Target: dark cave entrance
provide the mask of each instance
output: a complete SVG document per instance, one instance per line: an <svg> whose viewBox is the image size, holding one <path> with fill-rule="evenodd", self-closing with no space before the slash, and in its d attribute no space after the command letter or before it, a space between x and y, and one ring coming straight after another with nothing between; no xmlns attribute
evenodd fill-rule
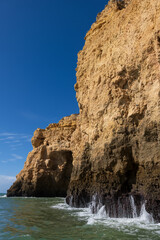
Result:
<svg viewBox="0 0 160 240"><path fill-rule="evenodd" d="M46 166L46 170L40 175L36 183L35 192L35 196L38 197L66 197L72 171L73 166L72 163L73 162L72 151L66 150L63 150L59 151L52 151L49 155L49 159L46 159L45 162Z"/></svg>

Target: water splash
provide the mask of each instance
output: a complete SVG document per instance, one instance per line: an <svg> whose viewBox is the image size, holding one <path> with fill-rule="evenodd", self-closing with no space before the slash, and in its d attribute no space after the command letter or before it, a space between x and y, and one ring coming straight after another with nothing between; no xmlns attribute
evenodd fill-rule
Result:
<svg viewBox="0 0 160 240"><path fill-rule="evenodd" d="M138 222L149 223L154 224L154 220L151 214L150 214L146 211L145 204L144 200L141 200L139 209L137 206L136 208L136 206L134 197L131 195L127 197L121 197L119 198L115 201L110 202L103 205L101 200L98 194L96 192L92 197L91 201L88 205L88 208L77 208L80 210L78 214L82 217L85 216L90 215L90 216L87 222L89 224L94 224L96 219L121 219L119 220L124 219L130 222L134 222L135 220ZM73 204L73 196L71 196L68 208L68 210L76 209ZM57 207L62 208L67 208L63 205L65 204L61 204Z"/></svg>
<svg viewBox="0 0 160 240"><path fill-rule="evenodd" d="M123 216L118 218L109 217L109 213L106 212L106 208L104 205L99 208L100 209L95 213L92 212L92 216L91 214L88 219L87 224L92 225L100 221L101 223L106 224L106 222L108 226L108 224L112 224L114 223L120 225L118 224L122 224L122 226L127 224L130 225L136 225L134 226L140 225L138 226L145 229L148 224L150 224L150 227L154 225L154 220L151 214L149 214L146 210L145 206L145 202L143 203L142 204L139 216L138 215L137 210L133 196L130 196L131 212L131 217L127 217L127 218ZM95 207L95 202L94 205ZM120 207L122 207L121 205ZM126 213L125 214L126 216ZM129 213L128 214L129 216Z"/></svg>
<svg viewBox="0 0 160 240"><path fill-rule="evenodd" d="M147 212L145 206L145 202L142 200L141 199L140 205L141 205L139 213L138 211L135 202L134 198L131 194L127 199L126 197L126 202L123 202L122 199L118 199L118 201L112 204L112 206L108 205L110 204L103 205L99 197L98 198L98 194L94 194L92 197L92 200L89 205L89 209L90 213L94 215L94 218L98 219L111 218L116 218L123 219L121 218L130 219L135 219L139 221L140 222L144 222L153 224L154 222L152 215ZM88 224L93 224L94 222L92 218L92 221L89 217Z"/></svg>
<svg viewBox="0 0 160 240"><path fill-rule="evenodd" d="M144 221L145 222L154 224L154 220L152 216L152 215L147 212L145 207L145 203L144 203L141 208L139 220L140 218L140 221Z"/></svg>
<svg viewBox="0 0 160 240"><path fill-rule="evenodd" d="M89 205L89 208L91 212L92 213L96 214L102 206L102 204L99 197L98 198L98 194L94 194L92 197L92 200Z"/></svg>
<svg viewBox="0 0 160 240"><path fill-rule="evenodd" d="M73 196L71 196L69 200L69 204L72 208L73 204Z"/></svg>
<svg viewBox="0 0 160 240"><path fill-rule="evenodd" d="M118 218L109 217L108 213L106 211L106 206L101 204L101 206L99 209L99 205L96 203L97 199L99 203L99 201L96 195L93 196L89 207L87 208L79 208L71 207L64 202L66 201L61 201L61 203L56 204L51 208L58 209L61 211L67 211L69 215L74 216L72 217L77 217L77 220L83 222L90 227L95 225L96 227L99 226L103 226L104 228L115 229L126 234L136 235L134 236L136 237L143 232L148 231L148 233L153 235L155 238L153 239L159 239L160 235L160 224L158 224L154 223L153 218L146 210L145 207L145 203L146 202L142 201L141 211L136 208L136 206L134 198L130 198L130 202L132 211L131 217L129 218L124 217ZM91 206L95 206L94 207L98 206L98 209L96 213L93 213L92 210ZM140 238L143 239L150 239L148 238Z"/></svg>
<svg viewBox="0 0 160 240"><path fill-rule="evenodd" d="M6 198L7 196L8 195L4 195L0 196L0 198Z"/></svg>
<svg viewBox="0 0 160 240"><path fill-rule="evenodd" d="M101 219L102 218L107 218L110 216L108 215L107 215L105 207L106 206L102 206L97 213L97 218Z"/></svg>
<svg viewBox="0 0 160 240"><path fill-rule="evenodd" d="M137 209L135 204L133 196L131 194L130 199L130 203L131 207L132 215L133 218L137 218L138 217L137 213Z"/></svg>

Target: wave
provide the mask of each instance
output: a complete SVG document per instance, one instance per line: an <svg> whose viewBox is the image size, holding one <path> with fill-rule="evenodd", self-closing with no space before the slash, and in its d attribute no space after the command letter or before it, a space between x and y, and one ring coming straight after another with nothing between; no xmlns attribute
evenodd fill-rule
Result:
<svg viewBox="0 0 160 240"><path fill-rule="evenodd" d="M142 230L149 230L153 231L157 234L160 235L160 224L155 224L153 219L151 215L147 212L145 208L145 204L142 205L141 209L140 216L136 216L134 206L133 207L133 218L124 218L126 217L118 218L112 218L107 215L106 211L105 206L101 206L97 212L98 213L93 213L91 207L85 208L77 208L71 207L65 203L65 200L63 203L59 203L53 206L51 206L51 208L56 209L68 211L73 216L77 216L78 220L82 220L86 222L86 225L102 225L111 228L115 228L121 231L123 231L127 233L136 233L137 229Z"/></svg>
<svg viewBox="0 0 160 240"><path fill-rule="evenodd" d="M5 195L1 195L0 198L6 198L7 197L6 193Z"/></svg>

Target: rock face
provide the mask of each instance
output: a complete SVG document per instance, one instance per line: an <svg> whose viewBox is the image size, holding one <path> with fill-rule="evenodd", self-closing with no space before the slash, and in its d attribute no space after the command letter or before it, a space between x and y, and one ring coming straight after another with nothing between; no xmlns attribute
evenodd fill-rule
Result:
<svg viewBox="0 0 160 240"><path fill-rule="evenodd" d="M98 14L97 19L85 37L85 45L78 55L76 93L80 114L74 117L76 123L73 127L69 125L65 131L53 124L45 130L37 130L32 140L34 148L29 155L24 168L17 178L16 182L8 192L8 195L26 194L31 195L37 192L36 196L46 196L48 192L54 191L53 197L62 187L61 181L53 182L57 173L63 175L62 171L52 166L52 159L58 159L57 164L70 164L66 175L68 179L65 190L68 188L67 202L74 207L86 206L95 195L95 202L104 204L109 215L117 217L121 216L121 212L125 213L124 216L130 216L129 212L132 207L130 201L131 194L134 199L139 215L141 206L146 199L146 210L153 215L155 220L160 221L160 0L111 0L101 14ZM48 189L43 188L43 182L49 182ZM45 179L39 183L39 173Z"/></svg>
<svg viewBox="0 0 160 240"><path fill-rule="evenodd" d="M66 117L61 120L58 124L50 124L45 130L41 129L36 130L32 139L33 151L29 153L23 170L17 175L17 180L13 185L8 191L7 196L25 196L48 197L55 197L53 196L65 197L67 192L73 165L72 164L73 159L71 150L70 146L71 136L74 131L76 127L76 121L77 115L71 115L70 117Z"/></svg>
<svg viewBox="0 0 160 240"><path fill-rule="evenodd" d="M102 13L98 15L97 21L92 26L85 38L86 41L83 50L79 52L78 56L77 75L77 82L75 86L76 94L80 110L80 114L78 118L77 128L73 134L79 140L76 149L73 153L73 169L68 194L68 203L75 206L86 205L94 194L105 204L110 205L110 215L118 216L118 202L131 194L140 205L140 199L147 199L146 209L153 214L154 218L160 220L160 186L160 0L132 0L130 1L110 1ZM116 210L113 215L113 208Z"/></svg>

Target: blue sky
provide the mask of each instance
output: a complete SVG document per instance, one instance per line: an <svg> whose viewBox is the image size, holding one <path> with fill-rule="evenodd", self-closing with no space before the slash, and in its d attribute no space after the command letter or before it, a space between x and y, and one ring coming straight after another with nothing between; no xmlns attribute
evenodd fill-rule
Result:
<svg viewBox="0 0 160 240"><path fill-rule="evenodd" d="M57 122L63 117L79 111L75 96L74 85L76 81L75 72L78 51L81 50L84 44L84 38L91 25L96 19L98 12L102 11L107 3L107 0L63 0L59 1L55 0L0 0L0 80L1 84L0 91L0 184L0 192L6 192L7 189L15 179L15 177L23 167L25 161L28 153L32 148L30 141L35 129L40 128L46 128L51 122Z"/></svg>

